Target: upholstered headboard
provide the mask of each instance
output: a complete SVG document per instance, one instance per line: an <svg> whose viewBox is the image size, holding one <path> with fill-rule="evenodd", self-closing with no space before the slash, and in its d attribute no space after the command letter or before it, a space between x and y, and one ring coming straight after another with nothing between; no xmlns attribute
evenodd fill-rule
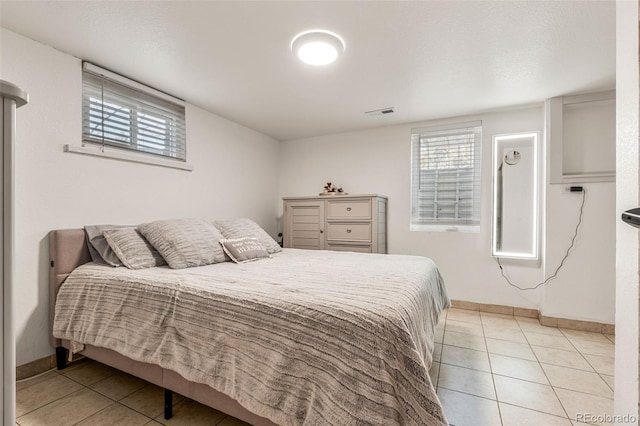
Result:
<svg viewBox="0 0 640 426"><path fill-rule="evenodd" d="M51 333L55 309L55 303L58 290L60 286L71 272L77 267L83 264L91 261L91 259L87 245L84 229L70 229L66 230L54 230L49 233L50 268L49 277L50 299L50 338L51 344L55 347L60 346L60 340L54 338Z"/></svg>

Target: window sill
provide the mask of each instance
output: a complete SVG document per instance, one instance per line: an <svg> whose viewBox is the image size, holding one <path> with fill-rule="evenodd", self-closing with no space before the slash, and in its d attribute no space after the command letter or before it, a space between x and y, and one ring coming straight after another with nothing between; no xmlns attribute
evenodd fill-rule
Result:
<svg viewBox="0 0 640 426"><path fill-rule="evenodd" d="M429 232L446 232L469 233L480 233L480 225L464 225L442 224L431 224L425 225L410 224L410 231Z"/></svg>
<svg viewBox="0 0 640 426"><path fill-rule="evenodd" d="M67 144L63 146L63 152L75 153L125 161L145 164L177 169L188 171L193 171L193 165L179 161L167 160L160 158L156 158L142 154L135 154L109 150L103 151L99 149L95 149Z"/></svg>

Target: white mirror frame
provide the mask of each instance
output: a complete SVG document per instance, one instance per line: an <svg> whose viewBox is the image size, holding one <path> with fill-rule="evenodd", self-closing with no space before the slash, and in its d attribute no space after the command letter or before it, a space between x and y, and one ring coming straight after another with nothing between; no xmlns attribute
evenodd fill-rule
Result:
<svg viewBox="0 0 640 426"><path fill-rule="evenodd" d="M492 155L492 232L491 245L493 257L538 260L539 221L538 202L538 179L538 159L539 155L538 148L539 132L527 132L493 136ZM511 146L517 147L517 143L533 148L532 184L530 190L531 197L529 205L533 206L530 224L521 234L525 237L530 236L531 240L530 248L526 250L514 250L504 249L499 246L499 235L503 230L504 219L500 216L503 210L502 203L504 199L501 169L504 158L503 150ZM519 151L516 155L516 161L520 160Z"/></svg>

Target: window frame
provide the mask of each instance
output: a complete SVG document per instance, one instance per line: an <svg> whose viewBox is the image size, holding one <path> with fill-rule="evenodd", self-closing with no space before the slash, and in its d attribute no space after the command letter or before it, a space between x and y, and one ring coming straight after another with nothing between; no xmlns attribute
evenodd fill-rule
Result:
<svg viewBox="0 0 640 426"><path fill-rule="evenodd" d="M410 231L458 232L465 232L476 233L480 232L481 206L482 148L482 121L473 121L448 125L417 128L411 129L411 146L410 227ZM429 218L425 212L429 207L433 214L437 214L437 199L438 189L452 183L456 186L454 200L446 203L449 213L443 218ZM429 139L440 141L434 143L436 148L440 145L447 145L450 141L442 141L442 138L455 138L451 143L459 149L457 153L446 152L446 158L438 161L425 156L425 146ZM471 161L471 167L440 167L431 168L423 166L426 160L433 166L434 162L443 163L461 162L466 160L458 155L466 143L461 137L472 137L470 143L470 153L466 153L466 157ZM449 182L434 180L428 181L433 186L429 189L421 189L421 183L425 179L422 173L430 173L439 174L440 170L449 175L456 173L455 181ZM464 211L460 211L460 190L469 193ZM424 203L425 196L419 196L429 191L433 192L434 201L426 206L419 204ZM449 187L443 191L450 201L453 190ZM466 185L472 188L465 188L465 179L469 181ZM468 176L461 176L461 170Z"/></svg>
<svg viewBox="0 0 640 426"><path fill-rule="evenodd" d="M184 101L132 80L87 62L83 62L82 113L82 146L89 145L97 146L104 152L106 147L123 152L130 152L141 157L152 157L178 163L186 163L187 156L186 137L186 114ZM111 120L105 120L105 111L109 111ZM95 134L96 124L99 130Z"/></svg>

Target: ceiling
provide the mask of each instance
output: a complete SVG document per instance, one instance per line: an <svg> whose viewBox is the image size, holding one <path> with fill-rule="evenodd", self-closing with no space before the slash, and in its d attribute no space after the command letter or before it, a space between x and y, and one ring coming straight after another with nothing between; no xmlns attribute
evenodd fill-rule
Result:
<svg viewBox="0 0 640 426"><path fill-rule="evenodd" d="M157 88L221 116L278 139L287 140L422 120L454 116L540 101L557 95L615 88L615 1L422 1L344 2L326 1L254 2L112 1L56 2L0 1L0 24L5 28ZM299 63L290 52L290 41L299 32L319 28L339 33L347 45L342 59L328 67L318 68ZM395 106L396 113L377 117L367 117L365 111Z"/></svg>

